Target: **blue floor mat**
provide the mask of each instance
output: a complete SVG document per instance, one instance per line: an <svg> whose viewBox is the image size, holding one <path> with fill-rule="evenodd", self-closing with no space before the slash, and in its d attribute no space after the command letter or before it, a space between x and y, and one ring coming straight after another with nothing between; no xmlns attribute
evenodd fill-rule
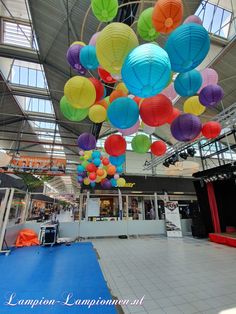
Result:
<svg viewBox="0 0 236 314"><path fill-rule="evenodd" d="M115 314L116 312L114 305L109 305L107 300L112 299L99 265L95 252L91 243L79 243L68 246L63 245L52 247L34 247L14 249L9 256L0 255L0 267L1 271L0 288L0 313L5 314L10 313L14 314L21 313L25 314L29 313L38 314L50 313L57 314L75 313L110 314ZM102 305L106 301L107 304Z"/></svg>

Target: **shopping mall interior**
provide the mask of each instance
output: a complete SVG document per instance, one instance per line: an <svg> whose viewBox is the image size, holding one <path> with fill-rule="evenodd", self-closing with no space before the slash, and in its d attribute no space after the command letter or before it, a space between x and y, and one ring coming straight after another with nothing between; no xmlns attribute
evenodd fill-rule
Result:
<svg viewBox="0 0 236 314"><path fill-rule="evenodd" d="M97 314L194 314L236 314L236 33L236 0L0 0L0 265L2 272L0 283L0 314L47 314L86 313Z"/></svg>

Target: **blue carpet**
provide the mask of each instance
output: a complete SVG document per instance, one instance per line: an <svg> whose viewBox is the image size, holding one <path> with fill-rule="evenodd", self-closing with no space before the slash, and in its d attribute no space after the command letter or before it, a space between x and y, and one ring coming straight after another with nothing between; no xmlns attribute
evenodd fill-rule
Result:
<svg viewBox="0 0 236 314"><path fill-rule="evenodd" d="M10 313L14 314L21 313L25 314L29 313L38 314L50 313L57 314L75 313L110 314L115 314L116 312L114 305L100 305L107 300L111 300L111 296L108 289L99 265L95 252L91 243L79 243L68 246L63 245L52 247L34 247L14 249L9 256L0 255L0 262L1 275L0 284L0 313L5 314Z"/></svg>

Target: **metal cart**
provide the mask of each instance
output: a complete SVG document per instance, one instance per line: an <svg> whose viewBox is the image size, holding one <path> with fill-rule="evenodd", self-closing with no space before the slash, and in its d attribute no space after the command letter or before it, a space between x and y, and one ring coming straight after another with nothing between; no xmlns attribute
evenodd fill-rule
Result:
<svg viewBox="0 0 236 314"><path fill-rule="evenodd" d="M48 222L41 225L39 235L39 239L40 245L50 245L52 246L56 244L57 242L58 235L59 223L54 223Z"/></svg>

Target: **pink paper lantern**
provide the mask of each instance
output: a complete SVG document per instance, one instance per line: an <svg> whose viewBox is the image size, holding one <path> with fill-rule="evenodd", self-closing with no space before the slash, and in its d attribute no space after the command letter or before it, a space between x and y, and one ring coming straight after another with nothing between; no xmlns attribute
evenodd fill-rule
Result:
<svg viewBox="0 0 236 314"><path fill-rule="evenodd" d="M202 76L202 83L201 87L198 92L199 93L202 89L208 85L214 85L218 83L218 76L217 72L213 69L209 68L205 68L204 70L200 71Z"/></svg>
<svg viewBox="0 0 236 314"><path fill-rule="evenodd" d="M140 121L138 120L135 125L134 124L131 128L125 129L118 129L119 132L122 133L123 136L128 136L132 134L137 132L139 128L140 124Z"/></svg>
<svg viewBox="0 0 236 314"><path fill-rule="evenodd" d="M177 97L177 94L174 88L174 84L173 83L171 84L162 91L161 94L165 95L167 97L172 101Z"/></svg>
<svg viewBox="0 0 236 314"><path fill-rule="evenodd" d="M202 25L202 21L198 16L194 15L192 15L188 16L184 21L183 24L191 23L195 23L201 25Z"/></svg>
<svg viewBox="0 0 236 314"><path fill-rule="evenodd" d="M96 42L98 37L100 33L101 32L96 32L91 38L89 42L89 45L94 46L96 46Z"/></svg>

